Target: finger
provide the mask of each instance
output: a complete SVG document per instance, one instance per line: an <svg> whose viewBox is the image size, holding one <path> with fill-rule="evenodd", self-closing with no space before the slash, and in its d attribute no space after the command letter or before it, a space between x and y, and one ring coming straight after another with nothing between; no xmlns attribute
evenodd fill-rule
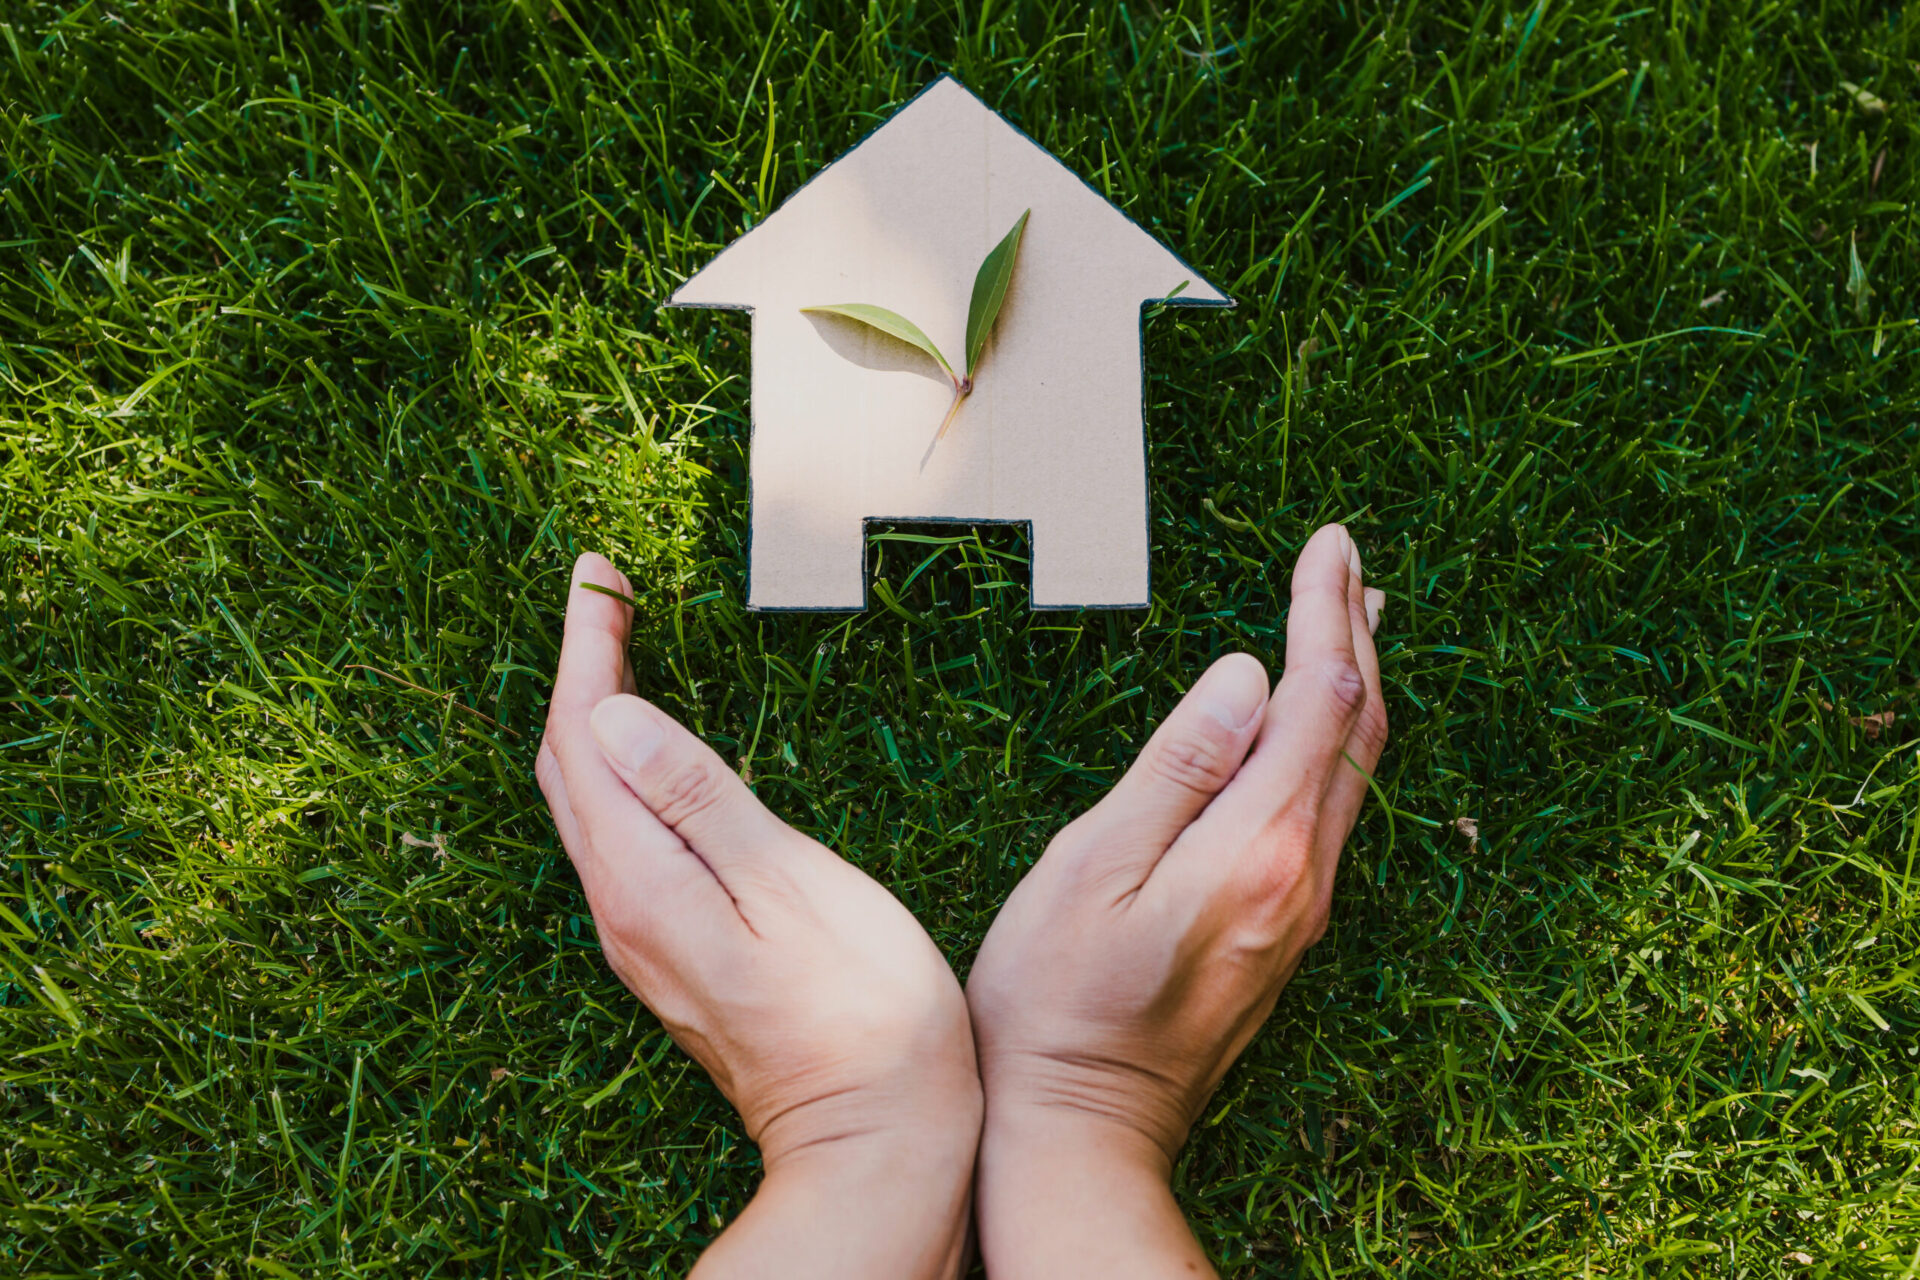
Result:
<svg viewBox="0 0 1920 1280"><path fill-rule="evenodd" d="M729 942L742 935L741 917L712 872L665 830L603 765L604 783L618 790L630 813L623 834L602 834L599 852L575 814L563 772L549 744L542 742L535 771L563 843L582 883L605 959L628 988L658 1013L660 994L684 989L706 962L723 955Z"/></svg>
<svg viewBox="0 0 1920 1280"><path fill-rule="evenodd" d="M548 736L563 766L572 764L575 756L595 754L588 727L592 708L606 697L620 691L627 667L626 649L632 610L621 600L591 589L597 587L629 595L631 585L603 556L584 552L575 562L566 609L562 648L548 720Z"/></svg>
<svg viewBox="0 0 1920 1280"><path fill-rule="evenodd" d="M1247 653L1226 656L1210 666L1158 727L1132 766L1097 804L1073 824L1077 838L1062 846L1099 860L1103 870L1120 877L1129 891L1136 888L1171 844L1233 778L1256 734L1269 691L1263 664Z"/></svg>
<svg viewBox="0 0 1920 1280"><path fill-rule="evenodd" d="M1361 588L1362 575L1356 572L1351 579L1351 597L1356 603L1349 616L1356 658L1366 686L1366 702L1346 740L1343 758L1335 765L1316 833L1316 858L1329 880L1341 850L1360 813L1370 790L1369 784L1385 746L1388 730L1374 636L1385 594L1373 588Z"/></svg>
<svg viewBox="0 0 1920 1280"><path fill-rule="evenodd" d="M567 610L562 651L542 751L554 764L537 769L559 832L597 914L612 912L648 921L655 929L678 918L705 919L709 911L731 905L707 867L640 803L610 767L595 742L590 725L594 705L618 692L628 669L625 650L631 611L626 603L583 586L588 582L628 595L632 584L602 557L588 553L576 562Z"/></svg>
<svg viewBox="0 0 1920 1280"><path fill-rule="evenodd" d="M1162 865L1172 866L1186 860L1182 847L1191 846L1203 861L1214 861L1205 851L1246 846L1245 833L1264 829L1279 814L1306 806L1304 816L1310 823L1324 798L1332 771L1366 702L1367 687L1357 659L1351 617L1357 601L1357 552L1345 529L1333 524L1318 530L1302 551L1293 576L1291 606L1288 619L1286 669L1265 711L1254 745L1234 778L1187 832Z"/></svg>
<svg viewBox="0 0 1920 1280"><path fill-rule="evenodd" d="M589 837L574 808L563 771L550 743L543 742L536 763L536 776L563 844L592 906L604 910L616 903L627 912L642 909L684 878L676 897L698 901L700 894L694 875L716 896L720 888L710 873L684 851L673 849L673 837L652 820L607 770L605 778L589 780L587 785L608 788L616 793L596 807L604 814L617 814L622 801L629 809L624 826L628 839L603 839L598 847Z"/></svg>
<svg viewBox="0 0 1920 1280"><path fill-rule="evenodd" d="M535 776L549 809L564 848L576 863L580 861L585 849L585 838L568 797L558 759L548 741L543 738L536 760Z"/></svg>
<svg viewBox="0 0 1920 1280"><path fill-rule="evenodd" d="M599 754L589 726L593 707L620 690L626 664L625 650L631 611L622 601L588 588L590 584L626 594L627 581L604 557L586 552L576 560L566 611L562 647L544 740L558 763L578 831L585 837L567 846L577 862L604 852L590 837L598 826L619 829L631 821L632 801ZM665 832L657 832L659 841L668 842Z"/></svg>
<svg viewBox="0 0 1920 1280"><path fill-rule="evenodd" d="M591 715L592 732L602 755L615 774L657 820L717 874L724 885L745 866L765 863L767 851L787 845L792 831L772 815L714 751L668 715L638 697L617 694L602 701Z"/></svg>
<svg viewBox="0 0 1920 1280"><path fill-rule="evenodd" d="M1345 528L1331 524L1317 531L1303 550L1294 571L1287 628L1286 665L1266 712L1256 743L1232 790L1247 794L1255 809L1265 807L1269 815L1294 792L1320 795L1366 700L1367 686L1356 653L1352 619L1360 591L1358 552Z"/></svg>

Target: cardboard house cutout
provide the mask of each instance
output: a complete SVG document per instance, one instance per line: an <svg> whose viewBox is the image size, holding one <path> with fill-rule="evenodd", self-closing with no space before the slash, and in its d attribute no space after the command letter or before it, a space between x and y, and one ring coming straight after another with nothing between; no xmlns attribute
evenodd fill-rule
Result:
<svg viewBox="0 0 1920 1280"><path fill-rule="evenodd" d="M950 77L943 76L678 288L667 305L751 311L749 608L760 610L858 610L866 607L866 523L877 520L1027 523L1030 529L1033 608L1144 608L1150 600L1142 322L1147 303L1228 307L1232 301L1023 133ZM803 307L866 302L914 320L950 360L963 351L970 293L981 259L1029 208L1031 212L999 321L981 360L978 378L944 439L927 452L952 398L952 385L927 354L855 321L802 311Z"/></svg>

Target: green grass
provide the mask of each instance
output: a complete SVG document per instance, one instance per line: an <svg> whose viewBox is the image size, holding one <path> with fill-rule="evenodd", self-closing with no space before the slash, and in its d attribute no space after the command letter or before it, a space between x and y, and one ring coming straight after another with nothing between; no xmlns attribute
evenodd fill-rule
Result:
<svg viewBox="0 0 1920 1280"><path fill-rule="evenodd" d="M726 1103L610 976L530 775L573 554L602 549L638 582L640 683L751 775L767 803L895 888L963 970L996 907L1060 822L1100 793L1207 660L1238 648L1279 660L1289 560L1317 522L1349 520L1390 598L1380 640L1395 737L1341 874L1332 927L1201 1124L1178 1172L1181 1203L1229 1276L1920 1276L1920 435L1919 12L1867 3L1267 5L873 5L858 24L831 5L186 0L66 5L14 0L0 24L0 1268L24 1277L675 1275L750 1194L757 1162ZM747 322L655 309L672 287L936 74L951 69L1241 301L1226 315L1171 311L1148 326L1155 604L1149 613L1030 615L1018 538L906 528L878 537L876 607L854 619L744 613Z"/></svg>

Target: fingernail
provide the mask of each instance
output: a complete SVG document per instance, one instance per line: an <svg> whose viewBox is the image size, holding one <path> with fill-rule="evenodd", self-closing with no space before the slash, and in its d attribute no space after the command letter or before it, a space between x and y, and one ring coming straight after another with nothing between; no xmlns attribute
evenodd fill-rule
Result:
<svg viewBox="0 0 1920 1280"><path fill-rule="evenodd" d="M637 699L629 696L615 696L602 701L593 713L591 725L596 740L610 760L630 770L638 772L662 741L661 727Z"/></svg>
<svg viewBox="0 0 1920 1280"><path fill-rule="evenodd" d="M1348 532L1347 537L1347 560L1350 571L1356 577L1362 576L1363 572L1361 556L1357 544Z"/></svg>
<svg viewBox="0 0 1920 1280"><path fill-rule="evenodd" d="M1383 590L1375 588L1366 588L1363 594L1363 601L1370 635L1376 634L1385 600L1385 594Z"/></svg>

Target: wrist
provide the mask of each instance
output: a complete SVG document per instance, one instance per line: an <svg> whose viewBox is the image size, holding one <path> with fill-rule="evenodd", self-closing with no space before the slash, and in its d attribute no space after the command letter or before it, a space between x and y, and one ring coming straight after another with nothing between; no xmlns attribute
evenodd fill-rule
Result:
<svg viewBox="0 0 1920 1280"><path fill-rule="evenodd" d="M766 1173L749 1204L702 1257L694 1273L701 1280L730 1276L775 1274L793 1278L944 1280L959 1276L965 1259L971 1210L973 1169L980 1135L980 1103L977 1085L970 1095L948 1091L924 1097L906 1114L889 1112L852 1127L829 1126L808 1139L777 1150L762 1149Z"/></svg>
<svg viewBox="0 0 1920 1280"><path fill-rule="evenodd" d="M1039 1156L1064 1162L1097 1164L1106 1169L1126 1171L1130 1181L1147 1180L1162 1186L1170 1185L1174 1154L1123 1117L1054 1101L1007 1101L996 1096L984 1119L979 1158L984 1161L990 1153L1002 1159L1026 1161Z"/></svg>
<svg viewBox="0 0 1920 1280"><path fill-rule="evenodd" d="M908 1168L917 1182L927 1182L942 1178L970 1181L982 1132L983 1102L977 1083L970 1089L954 1087L883 1101L858 1095L817 1105L823 1109L810 1117L803 1137L796 1128L786 1130L777 1144L765 1133L760 1140L767 1179L794 1177L830 1177L839 1180L886 1176L889 1171Z"/></svg>
<svg viewBox="0 0 1920 1280"><path fill-rule="evenodd" d="M918 1150L932 1155L958 1155L969 1172L981 1135L985 1103L977 1074L970 1065L963 1071L923 1069L918 1076L876 1079L773 1111L750 1125L749 1135L760 1150L768 1177L793 1164L812 1168L843 1163L858 1164L895 1149Z"/></svg>
<svg viewBox="0 0 1920 1280"><path fill-rule="evenodd" d="M980 1077L988 1099L987 1126L1010 1138L1034 1132L1055 1132L1062 1144L1099 1146L1120 1157L1159 1168L1168 1179L1194 1119L1194 1108L1179 1080L1144 1067L1124 1067L1102 1055L991 1048L981 1055Z"/></svg>
<svg viewBox="0 0 1920 1280"><path fill-rule="evenodd" d="M990 1101L977 1162L975 1211L981 1252L989 1274L1000 1280L1078 1274L1120 1278L1212 1274L1211 1265L1185 1222L1171 1191L1172 1160L1159 1144L1120 1119L1051 1104L1006 1104Z"/></svg>

